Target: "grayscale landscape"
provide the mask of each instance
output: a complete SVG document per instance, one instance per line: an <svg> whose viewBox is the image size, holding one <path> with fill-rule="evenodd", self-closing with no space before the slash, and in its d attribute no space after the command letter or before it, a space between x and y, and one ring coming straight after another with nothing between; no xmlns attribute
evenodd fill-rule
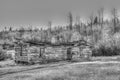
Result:
<svg viewBox="0 0 120 80"><path fill-rule="evenodd" d="M0 80L120 80L120 9L119 0L18 0L0 0Z"/></svg>

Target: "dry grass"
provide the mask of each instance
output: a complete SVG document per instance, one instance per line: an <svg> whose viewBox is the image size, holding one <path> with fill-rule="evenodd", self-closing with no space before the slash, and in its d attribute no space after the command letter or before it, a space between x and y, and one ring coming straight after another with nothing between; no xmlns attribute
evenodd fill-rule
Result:
<svg viewBox="0 0 120 80"><path fill-rule="evenodd" d="M53 68L49 68L41 70L40 69L36 70L35 69L33 74L33 71L29 71L22 73L15 74L12 76L6 76L9 77L5 80L10 80L8 79L15 80L120 80L120 62L119 64L115 63L108 63L103 64L75 64L64 66Z"/></svg>
<svg viewBox="0 0 120 80"><path fill-rule="evenodd" d="M7 60L3 61L0 61L0 67L3 67L14 66L16 65L14 61L12 60Z"/></svg>
<svg viewBox="0 0 120 80"><path fill-rule="evenodd" d="M42 68L29 71L21 72L9 75L2 76L2 78L0 75L0 80L120 80L120 62L114 63L116 62L104 62L106 63L99 62L101 63L97 62L96 63L92 62L87 62L83 64L80 62L76 63L70 64L60 66L52 67ZM111 57L113 58L111 58L109 57L105 59L105 57L101 59L101 61L108 60L106 61L113 60L119 60L116 58ZM105 60L102 60L103 59Z"/></svg>
<svg viewBox="0 0 120 80"><path fill-rule="evenodd" d="M118 66L119 65L113 66L115 65L111 65L111 68L106 68L110 66L109 65L105 65L105 67L102 67L102 65L82 65L82 67L77 65L77 66L72 69L71 69L67 71L62 71L62 70L58 73L57 71L55 75L55 73L44 76L42 76L39 78L35 78L35 80L119 80L120 78L119 74L120 76L120 70L116 70L119 68L117 67L117 69L113 69L117 66Z"/></svg>

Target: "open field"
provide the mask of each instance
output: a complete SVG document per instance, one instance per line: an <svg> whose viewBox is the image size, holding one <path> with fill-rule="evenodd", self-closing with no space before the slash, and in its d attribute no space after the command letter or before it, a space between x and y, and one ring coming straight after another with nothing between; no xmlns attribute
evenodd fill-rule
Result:
<svg viewBox="0 0 120 80"><path fill-rule="evenodd" d="M0 80L120 80L120 64L119 60L120 60L118 56L116 57L100 57L92 58L92 61L84 62L73 62L75 63L67 62L54 63L43 65L37 65L39 64L28 66L12 66L0 68Z"/></svg>

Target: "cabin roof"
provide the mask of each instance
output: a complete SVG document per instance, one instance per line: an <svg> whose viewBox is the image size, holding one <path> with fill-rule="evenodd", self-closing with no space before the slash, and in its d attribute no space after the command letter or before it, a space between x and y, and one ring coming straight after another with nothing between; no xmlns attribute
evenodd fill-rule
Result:
<svg viewBox="0 0 120 80"><path fill-rule="evenodd" d="M29 41L25 41L25 43L28 43L32 45L47 46L53 46L51 47L60 46L75 46L86 45L87 47L88 43L84 40L80 40L78 41L68 42L64 43L66 42L61 43L57 43L45 42L41 42Z"/></svg>

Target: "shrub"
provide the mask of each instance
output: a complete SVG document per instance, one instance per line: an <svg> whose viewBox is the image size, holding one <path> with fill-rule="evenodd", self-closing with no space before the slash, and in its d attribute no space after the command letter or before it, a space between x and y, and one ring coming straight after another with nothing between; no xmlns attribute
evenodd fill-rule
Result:
<svg viewBox="0 0 120 80"><path fill-rule="evenodd" d="M4 50L2 49L0 49L0 61L3 60L5 60L7 57L7 55L6 55Z"/></svg>
<svg viewBox="0 0 120 80"><path fill-rule="evenodd" d="M91 55L96 56L110 56L119 55L120 53L120 35L119 37L120 33L116 33L116 34L109 36L106 38L105 37L96 44L94 50L93 49L93 54Z"/></svg>
<svg viewBox="0 0 120 80"><path fill-rule="evenodd" d="M92 57L93 56L110 56L119 55L119 53L120 49L118 47L114 46L115 47L110 47L100 46L99 48L95 48L93 51Z"/></svg>

